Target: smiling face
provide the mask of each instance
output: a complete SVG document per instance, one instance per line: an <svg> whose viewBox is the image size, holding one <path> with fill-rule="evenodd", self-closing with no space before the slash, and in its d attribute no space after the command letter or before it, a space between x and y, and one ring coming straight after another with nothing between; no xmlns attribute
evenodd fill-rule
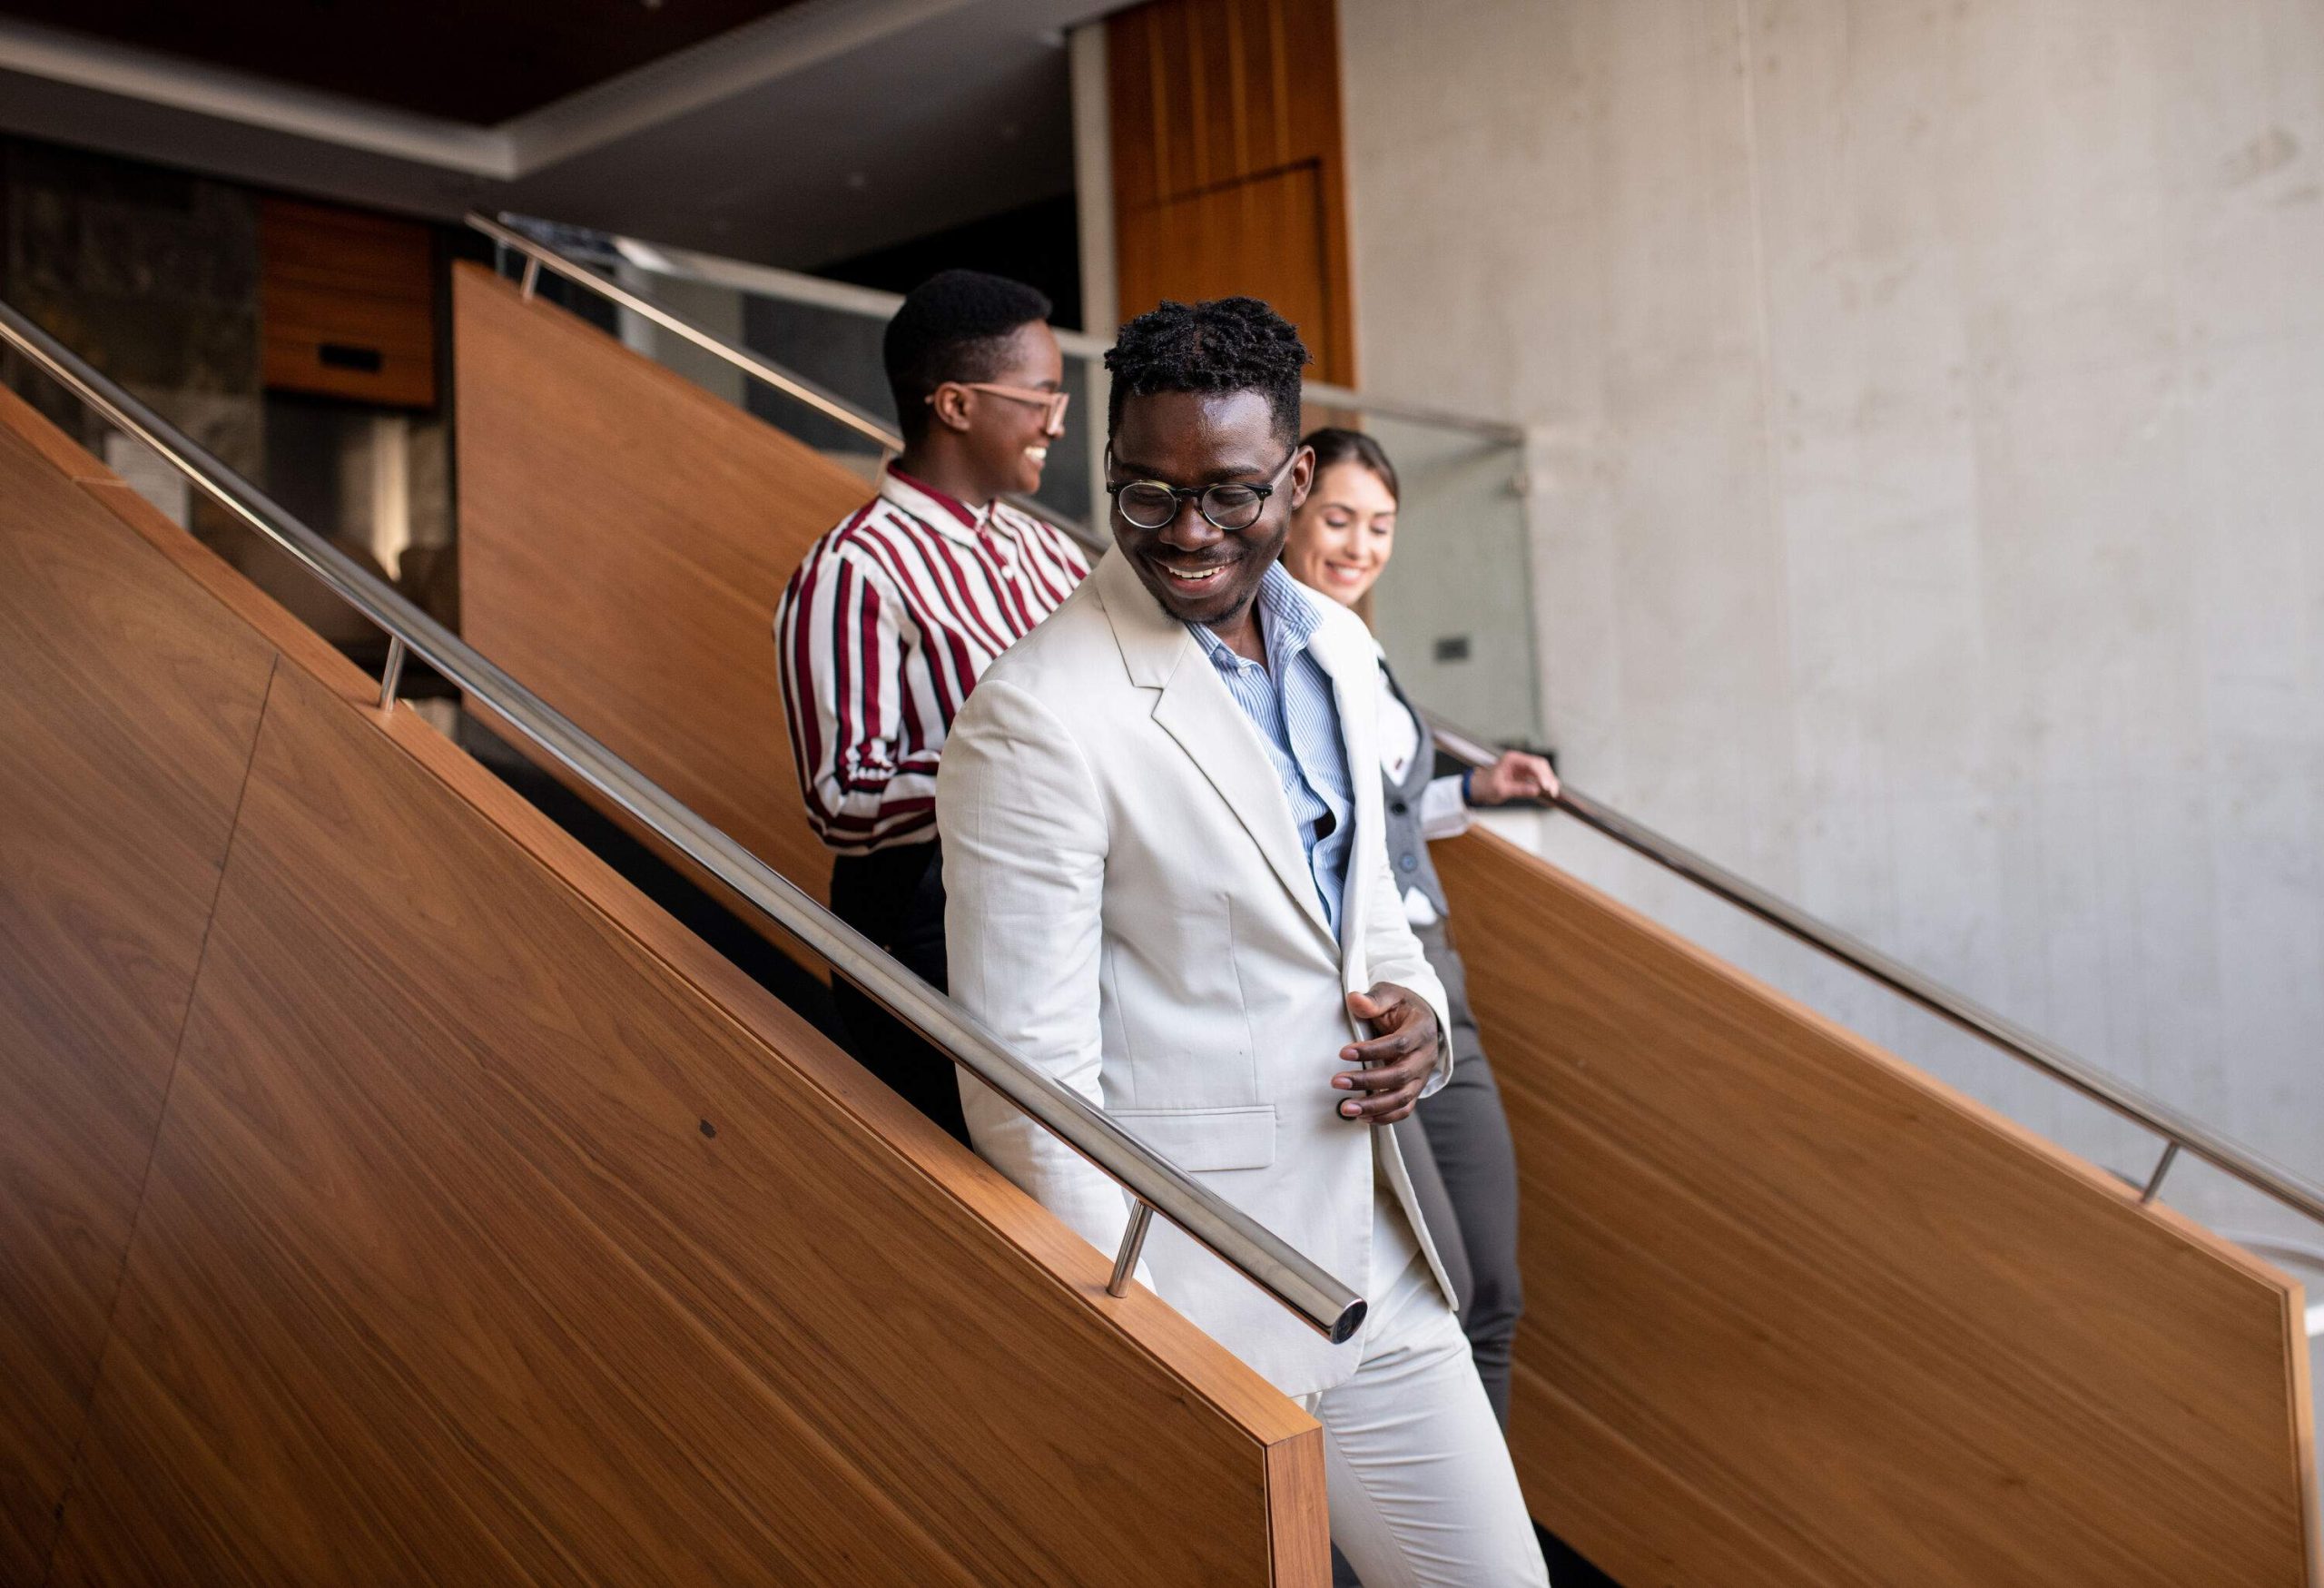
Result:
<svg viewBox="0 0 2324 1588"><path fill-rule="evenodd" d="M1313 472L1313 455L1300 448L1298 458L1275 483L1256 522L1244 531L1222 531L1205 519L1195 501L1182 498L1176 517L1160 529L1145 529L1128 522L1117 508L1110 516L1115 540L1147 587L1174 618L1225 632L1245 624L1260 582L1281 552L1294 508L1305 495ZM1275 478L1295 445L1280 437L1267 398L1254 390L1221 393L1165 392L1125 398L1112 437L1111 481L1156 480L1183 488L1230 484L1261 486Z"/></svg>
<svg viewBox="0 0 2324 1588"><path fill-rule="evenodd" d="M1009 493L1029 494L1039 489L1049 449L1054 439L1048 433L1046 410L1033 402L988 390L961 387L945 390L940 400L957 399L964 425L963 449L978 480L986 488L979 502ZM1036 321L1019 327L1005 341L994 372L985 379L990 384L1053 393L1063 389L1062 356L1054 333L1046 323Z"/></svg>
<svg viewBox="0 0 2324 1588"><path fill-rule="evenodd" d="M1323 470L1312 493L1294 516L1283 557L1285 567L1296 579L1351 607L1374 585L1393 554L1398 503L1380 476L1361 461L1343 460Z"/></svg>

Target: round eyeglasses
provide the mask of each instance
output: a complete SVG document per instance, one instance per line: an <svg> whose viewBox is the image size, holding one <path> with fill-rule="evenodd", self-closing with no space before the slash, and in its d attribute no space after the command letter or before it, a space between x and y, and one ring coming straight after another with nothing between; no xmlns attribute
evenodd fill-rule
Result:
<svg viewBox="0 0 2324 1588"><path fill-rule="evenodd" d="M1133 527L1148 530L1165 528L1177 518L1181 500L1194 500L1202 517L1215 528L1231 533L1249 529L1258 519L1265 503L1302 450L1297 447L1265 484L1227 483L1201 488L1175 487L1155 479L1108 484L1105 488L1123 518Z"/></svg>

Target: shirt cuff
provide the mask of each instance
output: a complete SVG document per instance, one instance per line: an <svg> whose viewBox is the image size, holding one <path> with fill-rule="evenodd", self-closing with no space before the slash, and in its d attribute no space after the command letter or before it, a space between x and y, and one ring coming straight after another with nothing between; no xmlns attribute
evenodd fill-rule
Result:
<svg viewBox="0 0 2324 1588"><path fill-rule="evenodd" d="M1463 799L1462 780L1458 775L1433 779L1425 787L1420 804L1420 824L1423 838L1433 841L1460 835L1471 826L1473 815Z"/></svg>

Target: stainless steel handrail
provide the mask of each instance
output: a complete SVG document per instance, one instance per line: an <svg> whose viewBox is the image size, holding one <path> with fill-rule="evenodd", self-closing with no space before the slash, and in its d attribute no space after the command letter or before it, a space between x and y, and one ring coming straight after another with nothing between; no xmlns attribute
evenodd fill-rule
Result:
<svg viewBox="0 0 2324 1588"><path fill-rule="evenodd" d="M1201 1187L1078 1095L1014 1055L965 1010L901 967L871 942L612 753L516 680L238 476L174 427L5 302L0 304L0 340L12 345L114 425L153 448L203 491L282 549L391 638L391 667L406 648L511 725L584 782L731 888L1116 1181L1142 1206L1158 1212L1328 1338L1344 1342L1361 1323L1367 1304L1344 1284L1246 1214ZM1147 1220L1133 1215L1111 1289L1119 1295Z"/></svg>
<svg viewBox="0 0 2324 1588"><path fill-rule="evenodd" d="M902 439L874 418L842 397L753 351L706 330L564 252L473 210L465 216L467 224L528 260L528 276L534 267L547 269L593 291L813 409L892 453L902 450Z"/></svg>
<svg viewBox="0 0 2324 1588"><path fill-rule="evenodd" d="M685 251L658 247L614 234L601 234L622 261L675 280L698 281L785 301L804 302L863 318L886 319L901 297L863 289L841 289L806 278L798 288L788 284L794 273L722 260L714 271L696 262L706 258ZM1467 432L1512 445L1522 445L1527 432L1519 425L1312 380L1303 383L1305 399L1320 406ZM496 221L471 211L468 224L563 275L596 288L608 281L601 272L520 228L529 225L548 229L554 224L535 218L505 214ZM684 323L643 298L620 288L617 301L754 373L781 368ZM1060 329L1057 340L1068 357L1098 363L1109 344L1102 338ZM885 435L877 419L851 407L858 429L867 425ZM812 388L804 379L783 370L782 380ZM826 392L824 399L850 407Z"/></svg>
<svg viewBox="0 0 2324 1588"><path fill-rule="evenodd" d="M2180 1149L2184 1149L2318 1221L2324 1222L2324 1190L1955 991L1568 785L1553 804L1594 829L2057 1080L2166 1140L2166 1149L2143 1188L2142 1200L2152 1201ZM545 243L473 212L469 223L561 275L583 284L783 389L810 384L766 360L701 330ZM1310 384L1306 390L1319 400L1521 439L1521 429L1378 402L1360 392ZM1497 754L1489 745L1431 716L1439 742L1451 754L1475 765L1490 764ZM1103 544L1095 531L1039 503L1019 503L1098 550ZM856 427L896 449L901 445L859 410L851 409Z"/></svg>
<svg viewBox="0 0 2324 1588"><path fill-rule="evenodd" d="M528 260L528 271L542 267L674 333L772 388L796 399L875 443L889 457L902 452L903 440L866 411L797 373L697 326L552 246L472 211L466 218L468 224ZM1005 500L1062 528L1089 547L1097 543L1088 528L1029 498L1012 493Z"/></svg>
<svg viewBox="0 0 2324 1588"><path fill-rule="evenodd" d="M2310 1218L2324 1223L2324 1189L1955 991L1890 957L1864 941L1799 909L1679 843L1622 814L1562 781L1551 804L1602 834L1986 1041L2163 1139L2165 1150L2142 1192L2142 1201L2152 1201L2177 1152L2182 1149ZM1438 745L1456 758L1472 766L1489 766L1500 755L1489 744L1429 714Z"/></svg>

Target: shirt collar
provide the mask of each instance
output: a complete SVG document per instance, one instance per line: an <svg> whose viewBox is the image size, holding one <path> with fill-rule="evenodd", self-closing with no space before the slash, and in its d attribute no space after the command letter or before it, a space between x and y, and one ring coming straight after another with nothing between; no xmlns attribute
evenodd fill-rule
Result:
<svg viewBox="0 0 2324 1588"><path fill-rule="evenodd" d="M993 516L990 505L980 512L890 465L883 473L879 486L881 498L953 539L973 543Z"/></svg>
<svg viewBox="0 0 2324 1588"><path fill-rule="evenodd" d="M1290 577L1279 560L1270 566L1258 587L1256 600L1262 620L1262 634L1272 670L1276 672L1306 649L1321 624L1320 615L1301 586ZM1231 650L1207 626L1190 622L1185 626L1194 634L1215 666L1256 666Z"/></svg>

